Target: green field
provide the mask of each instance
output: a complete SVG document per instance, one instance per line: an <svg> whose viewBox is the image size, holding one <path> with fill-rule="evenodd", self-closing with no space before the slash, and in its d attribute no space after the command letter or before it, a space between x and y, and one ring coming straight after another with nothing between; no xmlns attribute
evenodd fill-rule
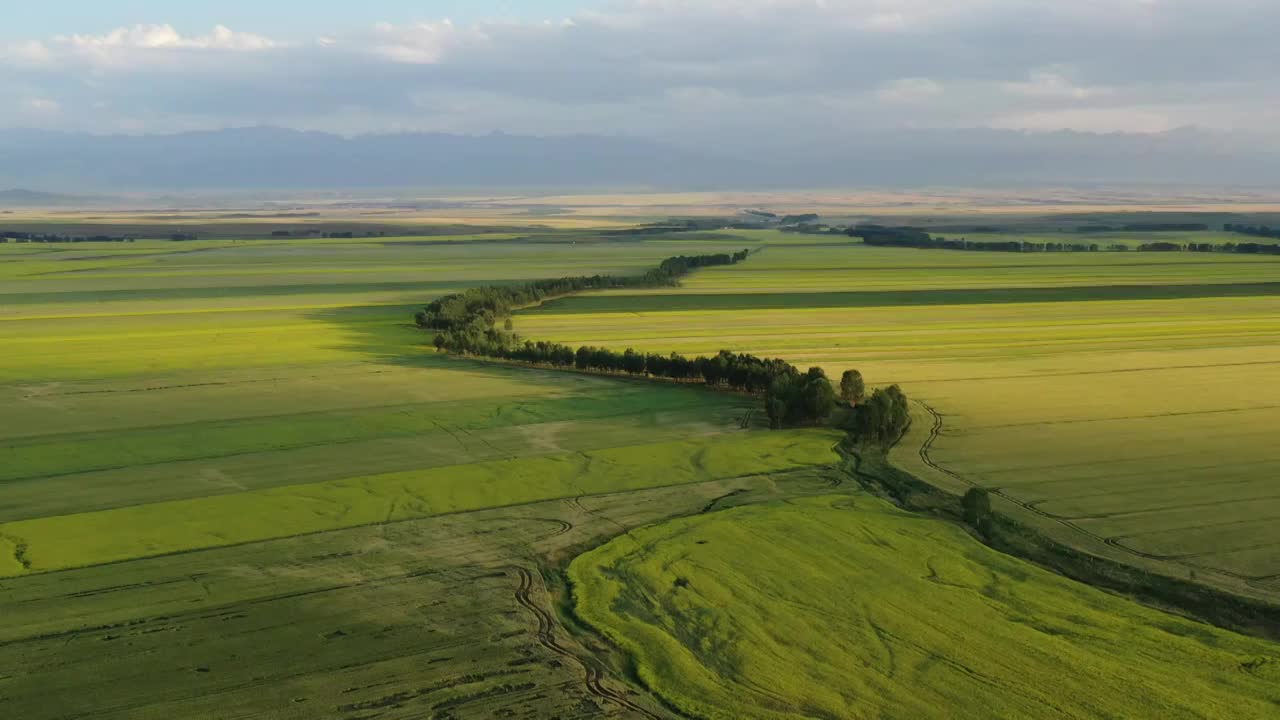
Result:
<svg viewBox="0 0 1280 720"><path fill-rule="evenodd" d="M690 716L710 718L977 718L1086 717L1269 718L1280 705L1280 653L1277 646L1151 610L988 550L957 527L902 512L880 499L858 496L818 498L738 508L638 530L577 558L570 568L580 615L637 657L639 676L663 698Z"/></svg>
<svg viewBox="0 0 1280 720"><path fill-rule="evenodd" d="M1267 438L1278 416L1280 265L1261 257L1115 254L1018 256L869 249L842 238L736 231L621 238L576 231L324 240L217 240L61 245L0 244L0 681L0 716L37 720L93 718L677 718L668 704L717 703L709 717L769 717L752 692L808 717L917 717L933 706L983 718L980 696L1007 718L1043 709L1046 695L1065 695L1075 716L1126 715L1141 700L1182 715L1261 717L1275 702L1276 647L1147 610L990 552L952 525L895 511L863 492L836 463L840 434L822 427L766 432L758 399L693 387L476 362L437 354L411 317L430 298L467 287L573 274L638 273L673 255L758 249L743 265L696 272L678 289L587 294L520 313L516 330L535 338L690 352L748 350L840 370L857 365L873 383L899 382L925 404L894 462L953 490L974 482L998 488L998 506L1129 561L1150 563L1264 595L1274 591L1266 480L1280 464ZM716 603L670 606L676 574ZM707 644L667 641L676 615ZM984 638L958 637L948 612L974 619ZM1143 694L1123 686L1142 655ZM625 576L624 604L607 601ZM637 615L639 592L656 612Z"/></svg>
<svg viewBox="0 0 1280 720"><path fill-rule="evenodd" d="M932 418L924 405L896 461L921 477L958 493L973 484L995 489L1003 509L1091 552L1266 598L1280 593L1280 535L1274 530L1280 499L1274 487L1280 449L1271 437L1280 417L1280 301L1271 283L1280 267L1274 259L1224 255L1125 253L1027 255L860 247L796 248L768 246L739 268L707 270L677 289L640 293L605 292L567 299L522 314L516 328L530 335L567 342L705 353L727 346L838 372L853 365L876 383L896 382L938 415Z"/></svg>
<svg viewBox="0 0 1280 720"><path fill-rule="evenodd" d="M780 434L743 431L751 400L693 389L489 366L439 356L411 323L414 309L440 293L469 286L575 273L634 273L672 254L724 243L511 243L507 237L160 243L0 246L0 377L0 589L0 714L24 718L346 716L394 705L402 693L422 695L416 708L488 718L499 708L598 708L607 716L627 707L590 691L576 662L537 645L537 617L520 615L516 566L538 575L540 537L582 543L625 522L645 522L704 505L727 484L832 461L836 435L819 430ZM673 486L655 506L632 511L627 502ZM614 519L584 517L595 501L616 506ZM305 663L282 662L300 644L308 649ZM439 637L419 636L418 622L430 618ZM228 636L225 623L250 617ZM475 646L451 660L459 644Z"/></svg>

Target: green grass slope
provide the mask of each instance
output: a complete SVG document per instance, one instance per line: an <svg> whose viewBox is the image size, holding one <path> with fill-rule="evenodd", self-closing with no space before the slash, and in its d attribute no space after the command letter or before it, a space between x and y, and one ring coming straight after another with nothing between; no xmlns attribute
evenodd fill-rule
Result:
<svg viewBox="0 0 1280 720"><path fill-rule="evenodd" d="M0 576L71 568L445 514L564 498L701 482L831 463L838 458L831 449L839 437L831 431L737 433L709 440L701 439L644 444L593 451L459 465L118 508L95 512L38 518L0 524L0 537L8 541L14 561L0 566Z"/></svg>
<svg viewBox="0 0 1280 720"><path fill-rule="evenodd" d="M1280 709L1280 646L1154 611L989 550L955 526L904 513L877 499L858 496L820 498L745 507L674 521L633 532L577 558L570 568L580 616L633 654L643 682L682 711L704 718L1274 718Z"/></svg>

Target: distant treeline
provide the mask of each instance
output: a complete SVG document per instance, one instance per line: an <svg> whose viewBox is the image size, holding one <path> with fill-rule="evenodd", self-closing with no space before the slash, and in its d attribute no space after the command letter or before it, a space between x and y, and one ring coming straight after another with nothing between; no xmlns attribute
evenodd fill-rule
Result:
<svg viewBox="0 0 1280 720"><path fill-rule="evenodd" d="M812 225L820 219L820 215L813 213L786 215L780 221L780 225L786 226L801 225Z"/></svg>
<svg viewBox="0 0 1280 720"><path fill-rule="evenodd" d="M1130 250L1129 246L1117 243L1103 248L1097 244L1041 242L1015 240L971 241L964 238L954 239L932 235L923 229L908 227L889 227L877 225L860 225L846 230L847 236L861 238L866 245L911 248L1025 253L1038 252L1096 252L1102 250L1121 252ZM1161 241L1142 244L1136 249L1140 252L1211 252L1253 254L1280 254L1280 245L1253 243L1178 243ZM1163 231L1175 226L1181 230L1192 226L1179 224L1152 224L1125 227L1159 228ZM1149 229L1135 232L1156 232Z"/></svg>
<svg viewBox="0 0 1280 720"><path fill-rule="evenodd" d="M1062 243L1035 243L1017 240L981 241L971 241L964 238L950 239L941 236L935 237L922 229L906 227L888 227L877 225L859 225L845 231L848 236L862 239L865 244L875 246L1002 252L1096 252L1101 248L1096 244Z"/></svg>
<svg viewBox="0 0 1280 720"><path fill-rule="evenodd" d="M1236 224L1224 224L1224 231L1231 232L1247 235L1275 239L1280 239L1280 228L1274 229L1267 226L1252 226Z"/></svg>
<svg viewBox="0 0 1280 720"><path fill-rule="evenodd" d="M1096 225L1078 226L1075 232L1082 233L1146 232L1201 232L1210 230L1209 225L1197 223L1135 223L1118 226Z"/></svg>
<svg viewBox="0 0 1280 720"><path fill-rule="evenodd" d="M75 243L96 242L100 243L113 242L134 242L136 238L132 236L94 235L90 236L80 236L8 231L0 230L0 243L12 242L21 243ZM167 239L174 241L187 241L199 239L196 234L176 232L168 235Z"/></svg>
<svg viewBox="0 0 1280 720"><path fill-rule="evenodd" d="M1192 243L1184 244L1165 242L1142 244L1138 249L1145 252L1186 252L1257 254L1280 254L1280 245L1260 243L1227 243L1216 245L1209 243Z"/></svg>
<svg viewBox="0 0 1280 720"><path fill-rule="evenodd" d="M550 367L701 383L713 388L763 395L771 427L821 423L838 408L837 393L820 367L803 372L786 361L723 350L712 357L646 353L629 348L622 352L591 346L574 347L558 343L523 339L512 331L511 314L518 309L585 290L632 287L658 287L676 284L681 277L698 268L736 264L748 258L749 250L738 253L671 257L644 275L628 277L602 275L570 277L535 281L521 285L478 287L437 299L414 316L418 327L437 332L433 343L439 350ZM906 398L895 386L889 396L878 391L865 406L857 405L862 399L862 376L850 370L842 381L840 397L853 409L846 416L850 431L864 438L880 442L897 437L905 426Z"/></svg>
<svg viewBox="0 0 1280 720"><path fill-rule="evenodd" d="M128 236L112 236L104 235L78 236L8 231L0 230L0 243L12 242L25 243L72 243L95 242L133 242L135 238Z"/></svg>
<svg viewBox="0 0 1280 720"><path fill-rule="evenodd" d="M312 229L302 230L275 230L270 233L273 238L296 237L316 237L334 239L350 239L362 237L386 237L386 231L366 231L362 233L351 231L336 231L328 232Z"/></svg>
<svg viewBox="0 0 1280 720"><path fill-rule="evenodd" d="M734 229L759 229L766 226L759 222L744 222L721 218L674 218L663 222L628 228L601 231L596 233L602 237L642 237L678 233L719 230L727 227Z"/></svg>

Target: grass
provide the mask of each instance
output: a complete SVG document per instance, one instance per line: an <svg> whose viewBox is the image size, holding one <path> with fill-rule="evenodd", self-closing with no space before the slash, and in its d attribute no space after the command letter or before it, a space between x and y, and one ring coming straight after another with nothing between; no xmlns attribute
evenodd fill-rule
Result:
<svg viewBox="0 0 1280 720"><path fill-rule="evenodd" d="M738 428L743 400L679 388L651 388L593 378L478 366L439 357L409 321L415 306L460 283L511 281L561 273L635 272L672 253L673 243L502 244L459 236L450 243L389 243L380 239L110 244L100 248L10 245L0 290L25 301L5 308L0 335L9 351L0 358L0 397L6 401L6 421L0 428L0 519L9 538L8 568L55 569L362 524L392 517L465 510L564 495L567 483L609 492L639 483L678 483L723 476L729 464L715 438ZM624 462L630 446L642 446L673 463L671 473L643 480ZM78 535L78 521L113 539L114 549L36 547ZM619 459L618 474L579 479L566 472L589 457ZM518 477L528 466L532 487L490 487L495 473ZM189 515L210 518L200 530L151 520ZM314 511L287 493L302 486L320 506L343 509ZM704 455L722 464L676 469ZM393 278L396 289L370 285L368 277ZM479 479L472 496L456 489ZM296 292L285 304L274 298Z"/></svg>
<svg viewBox="0 0 1280 720"><path fill-rule="evenodd" d="M89 513L45 517L0 524L0 541L9 545L0 549L0 577L102 564L146 557L438 515L564 498L693 483L787 470L802 466L829 464L837 459L831 448L838 439L833 432L739 433L721 439L643 443L597 451L522 458L370 476L166 502L157 502ZM82 541L87 537L98 538L92 545Z"/></svg>
<svg viewBox="0 0 1280 720"><path fill-rule="evenodd" d="M1268 484L1280 459L1268 429L1280 421L1280 332L1278 299L1257 282L1277 267L1274 262L1213 255L1161 257L1120 253L1029 257L919 250L785 248L769 246L742 266L742 276L716 271L700 273L684 287L654 295L594 294L550 304L519 316L516 330L552 341L707 354L729 347L825 368L832 375L855 366L876 383L895 382L940 414L940 435L929 440L933 418L923 411L908 443L895 455L908 469L957 494L976 484L996 490L998 507L1068 543L1136 565L1266 598L1280 591L1279 537L1265 523L1276 514ZM809 292L842 281L845 287L912 285L926 275L935 289ZM1168 282L1220 271L1222 283L1189 288ZM1050 276L1063 271L1093 284L1055 287ZM1119 275L1147 283L1120 287L1096 284ZM759 277L777 277L764 287Z"/></svg>
<svg viewBox="0 0 1280 720"><path fill-rule="evenodd" d="M269 717L289 720L386 714L428 717L448 712L459 717L610 717L626 710L590 691L578 657L590 657L577 638L556 626L556 645L571 653L566 657L541 643L538 618L515 600L523 569L535 579L528 595L537 606L550 607L551 598L536 572L546 555L584 544L596 544L624 529L696 509L751 483L731 481L545 503L356 528L0 581L0 669L0 707L6 715L32 720L111 717L222 720L229 717ZM638 691L628 691L631 702L661 712ZM624 685L608 676L602 686L622 693Z"/></svg>
<svg viewBox="0 0 1280 720"><path fill-rule="evenodd" d="M1275 645L1160 613L989 550L956 527L904 513L877 499L857 495L742 507L636 530L576 559L570 568L579 615L634 655L642 681L683 712L705 718L885 717L1065 717L1271 718L1280 700L1280 655Z"/></svg>
<svg viewBox="0 0 1280 720"><path fill-rule="evenodd" d="M546 221L574 228L519 241L540 218L511 215L505 235L48 246L0 245L0 617L0 715L28 718L602 717L667 715L656 699L626 680L628 664L586 630L552 614L565 598L557 570L582 551L676 517L739 518L710 510L786 499L806 554L770 528L745 522L733 560L771 562L786 548L785 570L761 587L794 600L780 620L829 602L827 622L865 612L842 598L877 583L845 584L855 559L893 564L842 545L842 566L822 570L824 539L805 523L823 509L800 498L843 492L829 512L878 514L909 525L901 546L969 554L972 543L936 522L895 516L830 474L835 435L820 430L768 433L740 427L754 400L690 388L476 363L438 356L409 322L413 309L438 294L477 284L577 273L636 272L672 255L764 246L737 274L698 273L681 290L583 297L594 309L558 303L518 318L519 330L541 337L670 351L761 350L837 370L856 363L874 382L898 380L945 413L942 435L928 444L938 483L999 482L1001 508L1034 503L1120 545L1182 556L1212 544L1222 552L1195 565L1258 571L1274 558L1247 538L1266 537L1269 414L1276 298L1255 294L1273 270L1260 258L1139 258L1136 253L1035 258L870 249L829 238L735 231L610 241L587 212ZM1025 621L1013 608L1008 629L975 608L991 633L1012 642ZM884 587L882 604L909 609L914 586ZM910 715L920 701L886 693L885 713ZM811 716L840 684L818 673ZM1240 655L1239 674L1271 672L1259 653ZM930 441L924 408L903 454ZM1026 692L1005 687L992 701L1019 708ZM1242 676L1204 692L1207 703L1247 681ZM785 630L810 643L816 624L797 621ZM232 235L248 233L250 224L207 218ZM1204 505L1216 488L1231 489L1234 504ZM814 583L840 597L790 595ZM928 653L947 658L959 641L945 638ZM956 303L978 289L1002 302ZM1059 686L1074 689L1085 682L1062 667ZM741 638L761 631L746 611ZM1041 295L1009 294L1008 288L1044 287ZM1156 616L1191 635L1200 627ZM787 668L807 668L805 657L787 656ZM1008 609L1007 593L983 598ZM1097 290L1134 277L1124 291ZM1065 534L1079 531L1032 514ZM919 680L949 671L937 662ZM710 571L687 587L710 587ZM1180 691L1153 685L1161 699Z"/></svg>
<svg viewBox="0 0 1280 720"><path fill-rule="evenodd" d="M1000 288L829 292L795 292L699 293L681 292L662 294L625 295L605 292L549 302L527 313L532 316L539 314L669 312L699 310L768 310L777 309L897 307L940 305L999 304L1130 300L1160 300L1228 297L1262 297L1280 295L1280 283L1225 283L1196 285L1156 285Z"/></svg>
<svg viewBox="0 0 1280 720"><path fill-rule="evenodd" d="M697 509L745 487L774 488L789 468L831 461L834 436L818 431L780 435L741 430L750 400L701 390L479 364L439 356L410 324L413 310L436 295L467 286L573 273L637 272L672 254L724 247L726 239L605 244L578 231L562 242L531 244L486 237L114 244L105 247L0 245L0 405L0 680L0 714L26 718L147 717L351 717L403 707L427 716L589 716L625 710L583 683L585 649L562 631L556 643L568 656L540 644L538 618L518 602L519 566L536 576L548 553L594 543L625 528ZM552 603L541 584L525 593L541 608Z"/></svg>

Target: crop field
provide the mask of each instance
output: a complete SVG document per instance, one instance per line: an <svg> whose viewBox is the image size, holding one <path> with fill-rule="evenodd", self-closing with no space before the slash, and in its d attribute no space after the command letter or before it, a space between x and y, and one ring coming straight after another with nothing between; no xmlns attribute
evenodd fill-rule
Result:
<svg viewBox="0 0 1280 720"><path fill-rule="evenodd" d="M764 493L822 492L829 484L800 472L609 495L593 496L374 525L0 581L0 708L8 718L156 718L228 719L565 717L666 718L660 705L618 679L620 674L597 659L598 642L569 631L552 614L559 589L540 574L539 566L582 545L596 545L624 529L712 507L722 498Z"/></svg>
<svg viewBox="0 0 1280 720"><path fill-rule="evenodd" d="M937 484L960 493L972 484L994 489L1001 508L1091 552L1271 599L1280 596L1280 490L1276 489L1280 452L1272 429L1280 423L1280 302L1275 283L1280 266L1273 259L1225 255L1130 253L1016 255L843 246L821 248L768 246L739 267L701 272L678 289L639 293L603 292L552 303L520 315L516 328L532 336L569 342L702 353L729 347L825 368L832 374L855 366L876 383L897 382L922 405L906 443L894 453L900 465Z"/></svg>
<svg viewBox="0 0 1280 720"><path fill-rule="evenodd" d="M906 513L875 497L825 497L741 507L644 528L582 555L570 567L582 617L635 655L640 676L658 695L691 716L710 718L776 718L849 717L908 718L1152 717L1167 718L1270 718L1280 703L1280 656L1275 645L1158 612L1023 563L982 546L957 527Z"/></svg>
<svg viewBox="0 0 1280 720"><path fill-rule="evenodd" d="M837 435L823 429L771 434L744 430L753 404L749 399L685 388L485 365L439 356L411 323L414 309L439 294L464 287L560 275L638 272L673 254L725 247L720 238L705 242L518 242L462 237L0 245L0 623L0 716L21 718L492 717L499 713L648 717L630 696L564 628L551 629L552 599L541 572L548 552L599 541L625 527L700 509L722 495L775 488L799 468L830 464ZM802 478L797 486L827 488L827 481Z"/></svg>
<svg viewBox="0 0 1280 720"><path fill-rule="evenodd" d="M1181 716L1263 717L1276 704L1276 646L1153 612L991 553L954 526L888 509L835 469L840 432L818 428L764 432L758 399L693 387L476 362L437 354L411 314L434 296L472 286L575 274L638 273L673 255L753 249L745 264L697 272L676 289L588 294L521 312L515 328L528 337L663 351L748 350L840 370L856 365L875 383L899 382L924 405L894 460L940 485L991 485L999 506L1108 553L1269 594L1268 479L1280 463L1271 448L1280 376L1280 264L1263 257L1120 254L1014 256L863 248L842 238L738 230L645 237L596 237L576 229L562 233L44 245L0 244L0 716L37 720L168 718L674 718L671 703L711 717L921 715L922 702L978 712L979 688L999 688L993 710L1004 718L1045 710L1047 695L1070 691L1063 713L1124 715L1145 701ZM962 636L953 614L975 618L985 637ZM1146 684L1138 695L1121 687L1132 676Z"/></svg>

